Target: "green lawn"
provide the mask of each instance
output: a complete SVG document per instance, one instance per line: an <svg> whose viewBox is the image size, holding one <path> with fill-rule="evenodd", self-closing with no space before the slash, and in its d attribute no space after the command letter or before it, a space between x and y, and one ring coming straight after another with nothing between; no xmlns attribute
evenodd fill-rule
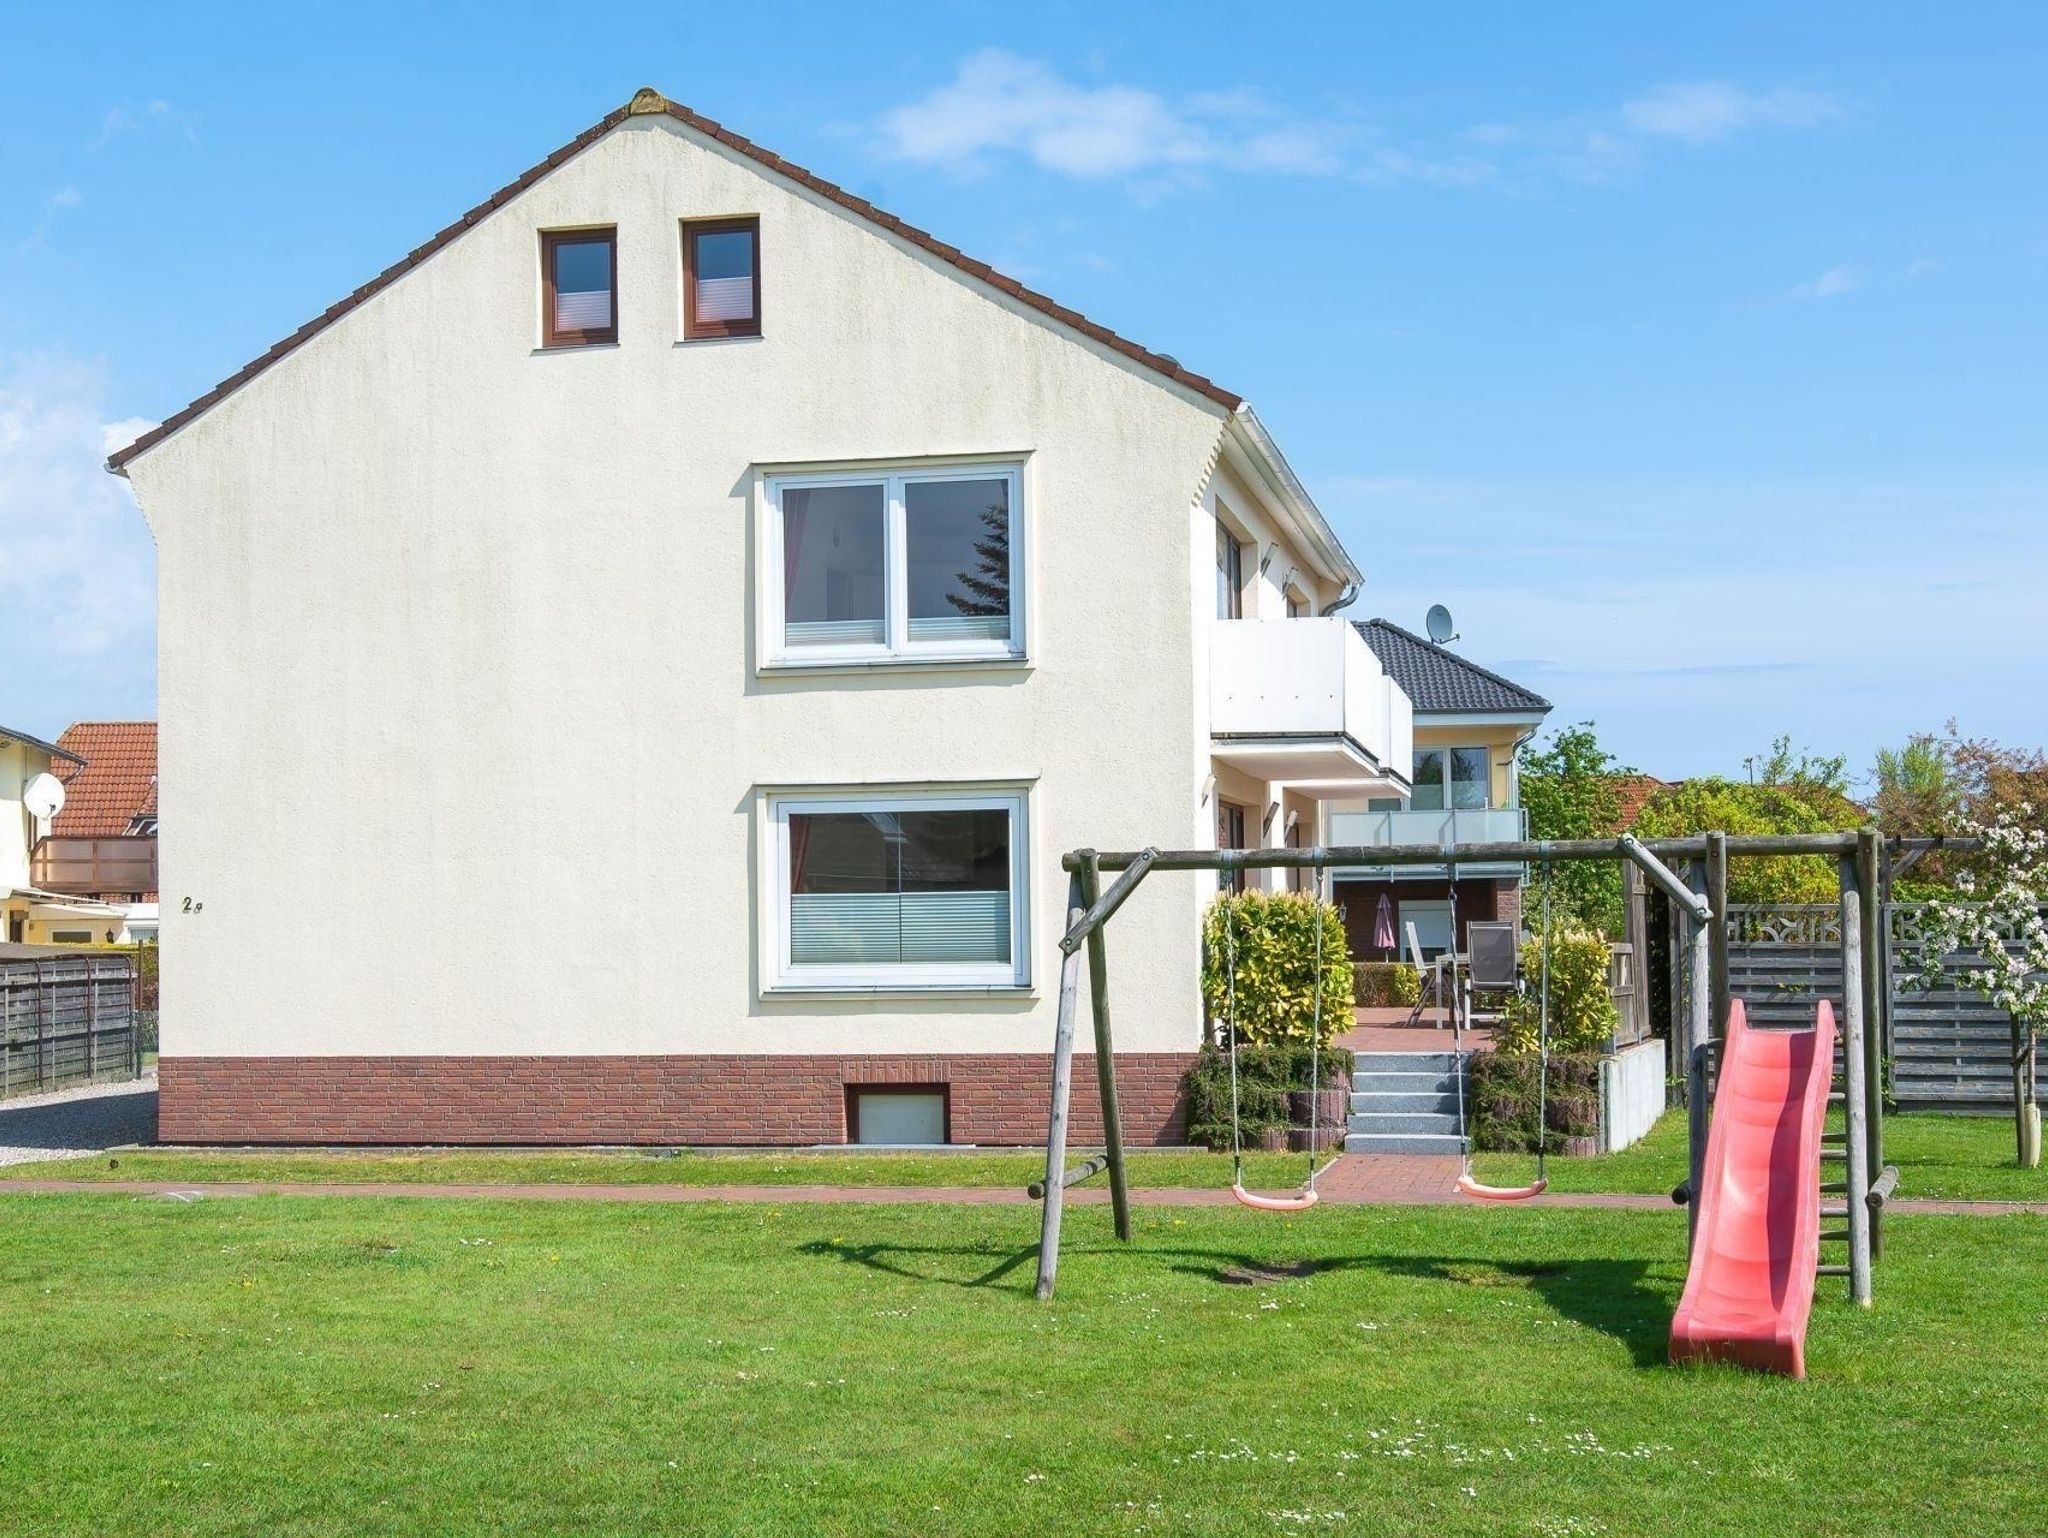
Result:
<svg viewBox="0 0 2048 1538"><path fill-rule="evenodd" d="M1898 1198L2048 1201L2048 1169L2021 1169L2015 1162L2013 1126L2008 1118L1926 1114L1887 1116L1883 1131L1886 1162L1900 1166ZM1686 1176L1687 1132L1684 1112L1667 1112L1645 1140L1622 1152L1589 1158L1547 1160L1551 1189L1569 1192L1622 1192L1666 1194ZM1481 1154L1474 1158L1475 1174L1489 1183L1516 1185L1534 1177L1534 1156Z"/></svg>
<svg viewBox="0 0 2048 1538"><path fill-rule="evenodd" d="M480 1149L424 1151L141 1151L0 1167L0 1181L19 1179L306 1182L315 1183L385 1182L463 1184L884 1185L1002 1187L1021 1189L1044 1174L1043 1153L653 1153L610 1151ZM1130 1177L1134 1186L1228 1188L1231 1178L1230 1157L1192 1149L1131 1151ZM1253 1155L1246 1156L1246 1180L1257 1189L1283 1189L1301 1184L1306 1172L1306 1155ZM1079 1162L1085 1150L1075 1150L1069 1162Z"/></svg>
<svg viewBox="0 0 2048 1538"><path fill-rule="evenodd" d="M1031 1300L1033 1209L691 1207L498 1201L170 1199L0 1195L1 1529L42 1534L1182 1534L2002 1533L2034 1530L2048 1439L2037 1355L2048 1263L2048 1219L1899 1218L1869 1314L1824 1282L1812 1325L1809 1383L1661 1365L1684 1245L1679 1214L1540 1209L1329 1209L1285 1219L1227 1209L1140 1213L1137 1244L1116 1247L1100 1209L1074 1211L1059 1301Z"/></svg>

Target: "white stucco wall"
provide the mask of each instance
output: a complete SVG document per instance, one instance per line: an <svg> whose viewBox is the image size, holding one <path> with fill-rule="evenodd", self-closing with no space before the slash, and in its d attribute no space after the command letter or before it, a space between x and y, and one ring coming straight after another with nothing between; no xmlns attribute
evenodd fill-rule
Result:
<svg viewBox="0 0 2048 1538"><path fill-rule="evenodd" d="M1031 1051L1050 1048L1066 847L1141 845L1187 825L1199 792L1195 668L1183 572L1224 412L661 117L636 117L128 468L159 545L164 1052L182 1054ZM1024 668L764 678L753 670L753 466L995 452L1025 457L1034 653ZM1029 998L809 1000L759 995L757 786L1032 781L1034 992ZM1158 879L1117 918L1111 965L1121 1048L1187 1050L1197 1041L1195 881ZM765 337L680 343L678 219L759 214ZM537 352L537 230L605 222L619 227L620 343Z"/></svg>

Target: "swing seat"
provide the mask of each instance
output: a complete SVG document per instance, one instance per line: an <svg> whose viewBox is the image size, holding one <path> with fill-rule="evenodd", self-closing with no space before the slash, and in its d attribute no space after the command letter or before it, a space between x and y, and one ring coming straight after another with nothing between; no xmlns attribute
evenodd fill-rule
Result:
<svg viewBox="0 0 2048 1538"><path fill-rule="evenodd" d="M1461 1174L1456 1183L1456 1189L1465 1195L1479 1199L1495 1201L1517 1201L1529 1199L1543 1193L1547 1187L1547 1179L1540 1178L1527 1186L1515 1187L1500 1187L1480 1183L1468 1174Z"/></svg>
<svg viewBox="0 0 2048 1538"><path fill-rule="evenodd" d="M1242 1205L1258 1210L1276 1212L1295 1212L1304 1211L1317 1205L1320 1196L1314 1189L1308 1189L1293 1197L1275 1197L1262 1195L1248 1191L1240 1183L1233 1183L1231 1189L1233 1197Z"/></svg>

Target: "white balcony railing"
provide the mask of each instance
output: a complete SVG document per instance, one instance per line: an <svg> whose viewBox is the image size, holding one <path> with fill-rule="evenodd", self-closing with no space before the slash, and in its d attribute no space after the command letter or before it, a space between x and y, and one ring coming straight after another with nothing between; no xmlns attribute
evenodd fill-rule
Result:
<svg viewBox="0 0 2048 1538"><path fill-rule="evenodd" d="M1327 840L1332 847L1463 844L1518 841L1527 838L1527 811L1521 807L1444 810L1401 810L1330 813ZM1459 862L1460 874L1497 875L1519 872L1520 865ZM1406 867L1400 874L1442 877L1444 867ZM1367 868L1377 875L1390 868ZM1339 871L1339 875L1362 873Z"/></svg>
<svg viewBox="0 0 2048 1538"><path fill-rule="evenodd" d="M1347 619L1333 617L1217 621L1213 627L1210 655L1210 724L1217 738L1262 739L1345 739L1377 763L1405 779L1412 760L1412 706L1407 696L1385 673L1376 656Z"/></svg>

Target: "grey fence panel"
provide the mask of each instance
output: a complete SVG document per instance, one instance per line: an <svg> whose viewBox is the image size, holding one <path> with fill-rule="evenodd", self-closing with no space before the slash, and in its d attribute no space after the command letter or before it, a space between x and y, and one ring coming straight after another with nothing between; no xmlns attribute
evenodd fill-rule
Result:
<svg viewBox="0 0 2048 1538"><path fill-rule="evenodd" d="M1945 980L1930 988L1921 984L1918 977L1924 906L1893 903L1887 911L1888 1029L1892 1091L1901 1107L1992 1112L2010 1108L2012 1097L2012 1025L2005 1012L1960 983ZM1733 995L1744 1000L1751 1022L1784 1027L1811 1024L1815 1002L1824 997L1840 1005L1839 912L1834 907L1818 905L1732 905L1730 911L1730 972ZM1949 979L1983 965L1977 957L1958 955L1942 959Z"/></svg>
<svg viewBox="0 0 2048 1538"><path fill-rule="evenodd" d="M0 959L0 1098L52 1091L88 1082L131 1079L140 1072L142 1043L135 1010L136 978L134 958L116 953L91 952L74 955Z"/></svg>

